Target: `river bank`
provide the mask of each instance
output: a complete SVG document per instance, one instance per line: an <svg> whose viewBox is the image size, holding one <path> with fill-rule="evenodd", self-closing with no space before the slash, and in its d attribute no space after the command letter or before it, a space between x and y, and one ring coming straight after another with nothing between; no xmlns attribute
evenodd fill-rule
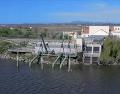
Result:
<svg viewBox="0 0 120 94"><path fill-rule="evenodd" d="M6 60L10 59L16 61L17 61L17 56L15 57L11 57L10 55L0 54L0 58L2 59L6 59ZM20 63L21 61L27 63L30 61L20 58L18 60Z"/></svg>
<svg viewBox="0 0 120 94"><path fill-rule="evenodd" d="M78 62L75 63L73 60L71 64L73 66L74 65L87 66L120 66L120 64L115 63L113 64L107 64L105 65L103 64L96 65L92 64L94 65L84 64L81 62L80 63ZM14 57L13 57L8 54L0 54L0 59L11 60L13 60L17 62L17 55ZM28 59L19 58L18 61L21 62L29 64L30 61L31 63L32 58L28 60ZM43 61L42 60L43 64L52 65L52 62L55 62L53 60L51 61ZM57 65L59 65L59 63L54 64ZM47 60L47 59L46 58L46 60Z"/></svg>

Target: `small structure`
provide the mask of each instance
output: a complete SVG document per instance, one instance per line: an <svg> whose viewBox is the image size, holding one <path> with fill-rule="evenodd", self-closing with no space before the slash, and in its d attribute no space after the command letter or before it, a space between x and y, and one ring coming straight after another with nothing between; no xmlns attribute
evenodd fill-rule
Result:
<svg viewBox="0 0 120 94"><path fill-rule="evenodd" d="M100 44L93 43L91 44L86 44L84 48L83 55L83 63L88 65L91 64L99 64L99 59L101 52L102 45Z"/></svg>
<svg viewBox="0 0 120 94"><path fill-rule="evenodd" d="M65 65L69 66L68 67L68 71L72 70L71 69L71 63L74 63L70 61L75 60L75 61L77 60L78 56L78 51L79 53L82 52L82 45L83 47L82 42L83 44L82 39L81 37L81 39L77 39L73 41L69 40L71 39L66 40L65 41L63 37L63 40L62 40L58 42L51 42L53 41L49 42L45 42L43 38L42 41L37 43L36 44L35 48L35 52L37 55L38 61L40 61L42 60L38 58L38 57L42 58L40 57L47 56L56 58L55 60L52 64L52 68L54 68L55 64L58 64L56 63L60 64L60 69ZM31 63L36 59L33 59L29 65L31 65ZM38 54L41 53L41 55ZM47 54L46 52L47 50ZM74 62L76 63L78 62ZM63 36L64 38L64 35Z"/></svg>
<svg viewBox="0 0 120 94"><path fill-rule="evenodd" d="M102 48L103 40L104 42L104 37L102 36L90 36L92 37L84 38L83 37L84 43L84 44L83 48L84 46L83 51L83 63L88 65L91 64L99 64L99 60Z"/></svg>

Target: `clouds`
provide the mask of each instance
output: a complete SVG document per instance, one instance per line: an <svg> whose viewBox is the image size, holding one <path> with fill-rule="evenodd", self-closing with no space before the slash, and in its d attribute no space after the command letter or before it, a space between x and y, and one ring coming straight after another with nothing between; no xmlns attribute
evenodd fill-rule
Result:
<svg viewBox="0 0 120 94"><path fill-rule="evenodd" d="M120 17L120 9L102 9L104 10L99 11L101 10L94 12L96 11L92 11L78 12L60 12L52 13L51 15L62 17L93 17L100 18L102 16L113 17ZM104 18L105 17L103 17L103 18Z"/></svg>
<svg viewBox="0 0 120 94"><path fill-rule="evenodd" d="M86 3L82 3L80 7L79 5L79 10L74 8L75 11L63 11L65 10L58 12L60 11L49 14L57 18L71 20L77 19L78 20L93 21L103 21L114 22L118 22L120 21L119 17L120 19L120 7L116 5L111 3L112 2L105 2L104 0L102 1L97 0L97 2L91 2L84 4ZM76 5L78 9L78 5L80 4L76 4ZM93 1L95 0L91 0Z"/></svg>
<svg viewBox="0 0 120 94"><path fill-rule="evenodd" d="M101 21L107 20L110 21L114 21L114 23L116 19L116 21L120 21L119 17L120 19L120 13L119 9L111 9L113 10L109 9L111 10L107 9L109 10L98 11L94 12L96 11L90 11L86 12L88 11L82 12L58 12L51 14L51 15L55 17L59 18L63 19L61 18L68 19L72 19L73 20L77 18L79 20L90 20L90 21L94 20L98 21L96 20Z"/></svg>

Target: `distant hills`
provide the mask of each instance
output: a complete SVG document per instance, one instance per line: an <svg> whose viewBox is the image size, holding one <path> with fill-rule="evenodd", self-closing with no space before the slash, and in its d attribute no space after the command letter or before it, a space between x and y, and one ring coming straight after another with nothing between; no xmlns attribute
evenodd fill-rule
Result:
<svg viewBox="0 0 120 94"><path fill-rule="evenodd" d="M0 26L54 26L63 25L61 26L68 25L120 25L120 23L110 22L97 22L83 21L71 21L73 22L63 23L30 23L16 24L0 24Z"/></svg>
<svg viewBox="0 0 120 94"><path fill-rule="evenodd" d="M75 21L71 22L71 24L75 24L86 25L120 25L120 23L110 22L95 22L83 21Z"/></svg>

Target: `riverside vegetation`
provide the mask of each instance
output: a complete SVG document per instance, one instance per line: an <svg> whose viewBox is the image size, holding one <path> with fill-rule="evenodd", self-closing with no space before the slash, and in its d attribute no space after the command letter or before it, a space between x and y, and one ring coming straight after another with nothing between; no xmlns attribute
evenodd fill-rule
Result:
<svg viewBox="0 0 120 94"><path fill-rule="evenodd" d="M101 54L100 61L101 61L103 65L110 65L108 64L113 65L119 65L120 63L120 40L117 38L113 37L109 37L105 39L103 43L102 53Z"/></svg>
<svg viewBox="0 0 120 94"><path fill-rule="evenodd" d="M0 40L0 56L3 57L1 56L5 57L3 56L9 56L5 58L12 58L16 59L16 55L17 54L8 52L8 49L13 48L20 47L20 45L17 45L11 42L4 40ZM19 54L19 58L22 60L28 61L35 56L31 53L27 53L25 54Z"/></svg>
<svg viewBox="0 0 120 94"><path fill-rule="evenodd" d="M9 41L0 40L0 54L2 54L6 53L9 48L15 47L15 44L13 43L7 42Z"/></svg>
<svg viewBox="0 0 120 94"><path fill-rule="evenodd" d="M54 39L61 40L63 37L63 33L61 32L50 32L46 29L42 30L38 30L34 29L36 30L32 29L34 30L30 29L16 29L2 28L4 29L0 29L0 37L8 37L12 38L10 37L15 38L39 38L40 36L38 35L42 34L44 38L50 39ZM64 35L64 39L69 39L70 38L71 40L71 37L66 34Z"/></svg>

